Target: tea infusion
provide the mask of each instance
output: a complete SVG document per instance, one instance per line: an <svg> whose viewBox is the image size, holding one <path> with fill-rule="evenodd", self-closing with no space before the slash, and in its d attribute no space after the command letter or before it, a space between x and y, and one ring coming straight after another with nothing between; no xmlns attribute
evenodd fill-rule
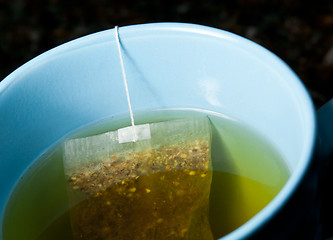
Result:
<svg viewBox="0 0 333 240"><path fill-rule="evenodd" d="M127 213L134 220L129 223L117 226L127 226L118 229L118 234L125 231L129 234L140 228L141 223L151 226L151 236L141 236L141 239L161 239L154 230L158 228L165 239L181 239L192 232L190 228L184 227L186 219L181 217L186 215L179 214L179 218L170 221L167 214L175 211L183 213L196 209L205 194L196 192L191 186L203 184L207 181L212 181L209 196L209 209L201 209L198 213L206 212L208 221L195 223L193 227L201 227L202 232L213 234L212 238L217 239L233 231L251 218L269 203L281 189L289 177L289 172L282 158L266 140L243 124L235 120L218 115L210 115L212 126L212 142L211 157L213 170L197 170L193 171L185 170L159 172L154 174L128 179L112 185L101 196L97 193L69 209L66 188L61 149L56 148L36 161L34 165L26 173L18 184L9 201L3 226L4 240L44 240L61 239L68 240L73 239L73 233L70 222L69 211L75 208L80 208L80 204L91 204L101 207L114 216L114 221L121 221L122 217L118 215L117 209L128 209ZM137 115L137 123L156 122L208 114L195 111L178 111L164 110ZM126 118L113 118L77 132L74 137L79 137L97 134L122 127L129 123ZM103 216L97 215L92 218L93 213L88 210L76 211L81 214L83 218L88 214L85 231L89 231L89 226L99 221L107 234L110 224L103 225ZM157 186L148 187L153 183L160 184L164 186L158 195L162 194L163 198L158 204L154 199L154 194L151 190ZM164 208L166 215L157 217L156 212L162 213ZM167 230L168 225L178 229L177 231ZM74 175L72 182L79 181ZM203 238L193 235L191 239ZM173 164L168 164L164 168L170 168ZM162 181L173 184L164 185ZM128 239L135 239L129 235Z"/></svg>

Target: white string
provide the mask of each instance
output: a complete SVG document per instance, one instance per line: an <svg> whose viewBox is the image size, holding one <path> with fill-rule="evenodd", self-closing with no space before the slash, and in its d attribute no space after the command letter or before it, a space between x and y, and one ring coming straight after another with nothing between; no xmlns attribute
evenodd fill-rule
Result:
<svg viewBox="0 0 333 240"><path fill-rule="evenodd" d="M132 128L134 132L134 137L133 141L136 141L137 139L137 134L135 128L134 118L132 109L131 105L130 98L127 81L126 76L125 69L123 61L121 49L119 37L118 26L115 26L115 32L116 36L117 44L120 60L122 72L124 82L127 98L128 105L130 113L131 123L133 128Z"/></svg>
<svg viewBox="0 0 333 240"><path fill-rule="evenodd" d="M122 72L124 82L127 98L128 105L130 113L131 121L133 127L134 125L134 119L131 105L130 98L127 81L124 64L123 61L121 49L119 37L118 26L116 26L115 29L117 44L120 60Z"/></svg>

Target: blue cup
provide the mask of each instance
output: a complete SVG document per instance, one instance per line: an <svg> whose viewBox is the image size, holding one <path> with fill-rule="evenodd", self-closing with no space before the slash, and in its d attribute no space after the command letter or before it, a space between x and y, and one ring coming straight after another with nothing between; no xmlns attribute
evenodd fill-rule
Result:
<svg viewBox="0 0 333 240"><path fill-rule="evenodd" d="M313 158L316 141L316 118L313 105L307 92L298 78L286 64L267 50L250 41L229 32L197 25L174 23L153 23L119 28L120 39L125 53L125 64L130 88L136 90L131 92L132 107L137 111L165 108L203 109L231 116L242 121L266 137L282 155L291 171L291 176L281 191L264 209L243 225L221 239L286 239L307 236L319 236L315 205L317 201L316 192L316 163ZM1 240L4 214L8 200L17 183L34 161L73 130L111 116L128 112L115 36L114 28L74 40L51 50L39 56L20 67L0 83L0 224ZM306 224L312 227L303 229Z"/></svg>

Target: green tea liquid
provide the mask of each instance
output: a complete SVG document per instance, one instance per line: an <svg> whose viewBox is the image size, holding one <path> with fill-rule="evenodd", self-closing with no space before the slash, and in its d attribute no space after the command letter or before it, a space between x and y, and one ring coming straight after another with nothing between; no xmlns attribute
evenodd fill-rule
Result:
<svg viewBox="0 0 333 240"><path fill-rule="evenodd" d="M278 193L289 178L290 173L283 159L265 138L242 123L220 115L209 115L212 122L213 131L211 155L213 170L207 174L212 175L212 182L209 197L209 207L207 211L209 224L215 240L231 232L250 219L267 205ZM3 227L4 240L44 240L60 239L67 240L74 239L70 221L67 193L62 158L61 148L55 148L36 161L34 165L27 170L13 192L7 207ZM154 112L136 115L137 123L156 122L200 115L208 115L204 112L177 110L154 111ZM72 136L78 137L97 134L129 125L129 118L118 117L109 119L79 131ZM144 216L153 214L151 203L141 206L135 206L134 200L131 209L138 209L137 217L128 226L130 231L131 225L138 227L141 221L151 221L151 225L162 226L167 216L149 219ZM184 198L176 197L184 191L182 185L173 189L166 189L165 201L172 199L172 205L176 209L190 210L193 206L184 202ZM172 179L182 178L184 184L200 179L201 173L170 172L163 178ZM141 188L130 181L124 183L127 195L122 196L135 198L136 194L150 194L148 187ZM115 199L100 198L99 203L112 207L111 201L122 202ZM121 183L110 187L109 192L114 194L121 185ZM161 178L160 174L152 176L147 176L144 178ZM179 219L177 225L181 228L183 220ZM183 233L187 235L187 229L183 228ZM193 193L183 196L197 196ZM106 226L104 231L109 231ZM173 239L181 239L180 236ZM113 198L118 195L112 194Z"/></svg>

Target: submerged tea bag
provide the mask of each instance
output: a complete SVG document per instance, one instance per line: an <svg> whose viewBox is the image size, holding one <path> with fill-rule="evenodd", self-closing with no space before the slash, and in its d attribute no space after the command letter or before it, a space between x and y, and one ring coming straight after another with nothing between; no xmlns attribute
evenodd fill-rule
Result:
<svg viewBox="0 0 333 240"><path fill-rule="evenodd" d="M64 147L64 164L70 202L71 207L70 214L74 239L154 239L158 240L169 239L213 239L208 219L209 197L212 178L210 152L211 132L208 117L176 120L150 124L151 139L119 144L117 132L110 132L94 136L66 141Z"/></svg>
<svg viewBox="0 0 333 240"><path fill-rule="evenodd" d="M158 240L171 239L192 239L209 240L213 239L208 219L210 187L212 179L210 152L211 136L210 122L207 117L184 119L141 125L135 125L130 100L121 52L118 31L116 26L116 36L125 87L132 125L128 127L98 135L69 140L64 143L64 166L70 206L70 217L74 239L100 240L154 239Z"/></svg>

